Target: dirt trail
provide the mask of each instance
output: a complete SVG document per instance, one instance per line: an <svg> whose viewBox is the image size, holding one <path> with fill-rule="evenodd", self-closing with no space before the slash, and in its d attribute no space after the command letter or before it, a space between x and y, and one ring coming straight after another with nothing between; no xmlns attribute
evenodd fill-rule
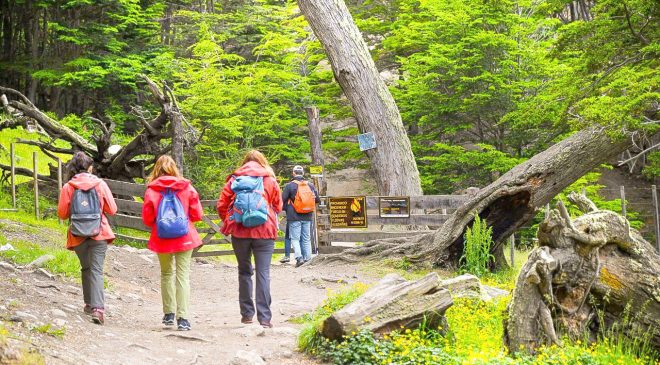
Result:
<svg viewBox="0 0 660 365"><path fill-rule="evenodd" d="M110 285L106 295L107 309L105 326L94 325L82 312L82 296L79 284L74 281L57 277L51 279L42 273L0 267L0 315L11 332L16 333L24 340L23 346L35 348L45 356L48 364L229 364L239 350L255 351L270 364L312 364L316 362L295 351L298 326L286 321L292 317L312 310L326 298L326 288L336 288L342 285L326 281L340 278L344 281L353 282L357 280L356 269L347 268L295 268L291 265L274 264L271 269L274 329L263 330L259 325L241 325L237 297L238 289L236 268L228 264L195 262L191 274L192 297L191 306L193 331L181 332L160 325L162 315L159 280L159 267L156 257L146 250L111 246L106 259L106 278ZM65 327L65 335L61 339L50 335L37 333L31 326L50 323L56 328Z"/></svg>

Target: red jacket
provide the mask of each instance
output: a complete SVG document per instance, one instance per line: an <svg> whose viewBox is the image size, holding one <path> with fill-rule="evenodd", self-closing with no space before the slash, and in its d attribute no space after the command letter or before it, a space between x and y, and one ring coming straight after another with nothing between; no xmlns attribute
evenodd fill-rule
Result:
<svg viewBox="0 0 660 365"><path fill-rule="evenodd" d="M201 239L193 223L202 219L203 213L203 209L197 192L187 179L179 178L172 176L162 176L148 184L144 198L144 202L142 210L142 218L145 225L151 227L151 233L147 248L157 253L173 253L187 251L196 248L202 244ZM164 192L168 188L174 191L181 202L185 211L189 218L189 233L181 237L167 239L158 237L156 222L158 207L162 197L161 192Z"/></svg>
<svg viewBox="0 0 660 365"><path fill-rule="evenodd" d="M88 190L93 187L95 188L97 193L103 214L101 216L101 229L99 235L91 238L95 241L106 240L108 244L112 243L115 237L107 219L106 214L114 215L117 211L117 207L111 192L109 188L105 182L94 175L87 173L78 173L71 180L64 185L60 193L58 204L58 217L64 220L70 218L70 206L73 193L76 189ZM67 248L72 249L82 243L87 238L74 236L69 231L67 237Z"/></svg>
<svg viewBox="0 0 660 365"><path fill-rule="evenodd" d="M277 219L277 215L282 209L282 204L280 188L275 178L271 176L269 172L257 162L249 162L239 168L231 175L227 179L216 206L219 216L223 220L222 231L223 235L230 235L240 238L271 239L276 239L278 231ZM266 199L269 204L270 208L268 212L268 221L264 224L259 226L247 228L241 224L229 219L233 202L235 195L231 189L231 185L234 180L234 176L249 176L256 177L260 176L264 177L264 188Z"/></svg>

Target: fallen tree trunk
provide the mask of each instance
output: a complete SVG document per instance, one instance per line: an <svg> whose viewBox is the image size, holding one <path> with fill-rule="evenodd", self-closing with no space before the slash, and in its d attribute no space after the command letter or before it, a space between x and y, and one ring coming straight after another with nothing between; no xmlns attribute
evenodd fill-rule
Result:
<svg viewBox="0 0 660 365"><path fill-rule="evenodd" d="M582 339L587 332L593 340L604 333L611 333L615 336L622 335L638 341L648 341L656 350L660 348L660 257L651 244L644 240L636 230L630 228L627 220L615 212L598 210L586 197L573 194L569 197L585 214L572 220L561 201L539 228L539 247L532 252L519 275L509 308L509 315L505 327L505 343L511 352L523 351L532 354L539 345L560 344L559 338L565 334L574 339Z"/></svg>
<svg viewBox="0 0 660 365"><path fill-rule="evenodd" d="M352 303L333 314L323 322L322 333L326 338L338 340L345 336L362 329L366 329L379 334L385 333L402 328L415 328L424 322L429 326L437 328L441 323L443 328L447 328L444 316L445 311L453 304L453 299L460 297L470 297L488 300L492 297L483 289L478 278L472 275L465 275L442 281L436 273L431 273L417 281L408 281L396 274L389 274ZM509 293L496 293L497 296Z"/></svg>
<svg viewBox="0 0 660 365"><path fill-rule="evenodd" d="M492 264L493 268L507 265L503 262L502 245L510 235L534 217L538 208L543 206L573 182L605 161L625 150L631 143L631 139L627 136L612 137L605 128L599 127L584 130L576 133L510 170L496 181L478 191L476 195L454 212L438 231L412 237L370 241L358 248L346 250L339 255L326 255L318 258L317 262L329 262L342 261L355 262L359 260L404 257L411 262L421 264L429 263L438 266L456 267L463 252L465 230L473 224L476 213L493 228L493 245L491 252L498 261Z"/></svg>

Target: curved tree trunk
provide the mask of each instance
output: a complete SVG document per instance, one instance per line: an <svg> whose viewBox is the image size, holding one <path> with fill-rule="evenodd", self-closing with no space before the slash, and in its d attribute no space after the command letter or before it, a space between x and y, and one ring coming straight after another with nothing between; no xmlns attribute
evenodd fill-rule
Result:
<svg viewBox="0 0 660 365"><path fill-rule="evenodd" d="M371 241L358 248L343 251L341 255L321 257L319 261L354 261L360 258L405 257L410 261L420 263L429 262L437 266L457 266L464 247L464 236L466 229L472 225L476 213L493 228L493 239L495 243L491 250L494 255L498 256L506 239L535 216L537 208L542 207L573 182L605 161L627 149L632 141L627 137L611 137L606 129L600 127L587 129L576 133L510 170L496 181L478 191L476 195L458 209L437 231L416 237Z"/></svg>
<svg viewBox="0 0 660 365"><path fill-rule="evenodd" d="M410 144L397 107L391 94L382 80L359 30L355 24L343 0L298 0L299 7L316 35L324 47L336 79L350 102L361 133L371 132L375 136L377 147L366 152L372 163L380 195L422 195L420 177Z"/></svg>

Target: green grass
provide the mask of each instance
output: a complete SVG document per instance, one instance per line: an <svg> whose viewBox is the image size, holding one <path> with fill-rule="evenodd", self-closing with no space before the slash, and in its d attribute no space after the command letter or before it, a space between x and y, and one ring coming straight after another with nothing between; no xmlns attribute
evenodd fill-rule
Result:
<svg viewBox="0 0 660 365"><path fill-rule="evenodd" d="M44 324L44 325L33 327L32 330L39 333L48 335L61 339L64 337L65 333L65 329L63 328L58 328L54 327L50 324Z"/></svg>
<svg viewBox="0 0 660 365"><path fill-rule="evenodd" d="M310 350L316 348L324 341L320 333L320 327L323 321L333 313L339 310L356 299L368 289L368 285L361 283L356 283L346 289L338 292L328 291L329 295L322 305L312 312L292 320L293 323L303 324L298 340L298 347L303 350Z"/></svg>
<svg viewBox="0 0 660 365"><path fill-rule="evenodd" d="M15 150L16 158L15 162L17 167L23 167L33 170L33 152L37 152L38 158L38 173L48 175L49 173L48 163L57 164L52 158L42 152L39 147L21 144L15 144ZM4 129L0 135L0 164L10 165L10 144L19 139L32 140L37 140L40 136L36 133L29 133L21 127L14 129ZM21 183L32 180L31 178L17 175L16 182ZM55 154L65 163L71 156L64 154ZM61 147L68 147L68 144L60 141L56 146Z"/></svg>
<svg viewBox="0 0 660 365"><path fill-rule="evenodd" d="M660 365L656 353L649 346L647 341L629 338L616 331L600 334L600 340L592 344L586 341L563 339L564 345L561 349L555 346L541 347L536 355L510 356L502 344L503 330L502 322L506 315L506 308L510 300L510 295L486 303L475 299L457 299L445 314L449 328L430 328L423 324L419 329L395 331L383 337L374 335L367 331L356 332L341 343L325 340L320 333L322 322L330 315L354 300L366 290L365 286L338 292L331 292L325 302L313 312L297 318L293 321L304 325L297 340L300 350L334 364L443 364L470 365L548 365L581 364L589 365L634 364ZM520 269L527 259L529 251L516 251L513 268L497 273L486 274L482 279L485 284L507 289L512 289ZM381 268L385 272L408 272L401 269L391 269L395 262Z"/></svg>
<svg viewBox="0 0 660 365"><path fill-rule="evenodd" d="M51 255L55 258L44 265L45 269L53 273L62 274L69 277L76 278L80 278L80 264L75 254L64 248L59 248L45 247L35 243L20 241L11 241L10 243L16 250L0 252L0 257L7 259L19 265L25 265L44 255ZM6 238L0 235L0 245L6 243Z"/></svg>
<svg viewBox="0 0 660 365"><path fill-rule="evenodd" d="M37 352L30 351L23 349L20 353L20 358L16 364L27 365L41 365L45 364L45 360L42 355ZM0 363L4 360L1 354L5 353L4 352L4 348L8 346L8 338L14 338L21 339L17 336L13 336L10 332L5 326L4 322L0 321ZM12 364L15 362L8 362L8 364Z"/></svg>

